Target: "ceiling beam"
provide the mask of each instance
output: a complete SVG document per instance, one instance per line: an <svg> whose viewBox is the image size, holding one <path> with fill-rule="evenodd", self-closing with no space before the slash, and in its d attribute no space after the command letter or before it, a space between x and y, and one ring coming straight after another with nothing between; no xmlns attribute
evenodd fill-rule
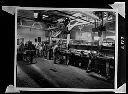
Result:
<svg viewBox="0 0 128 94"><path fill-rule="evenodd" d="M82 18L83 17L78 17L74 16L71 14L66 13L61 11L55 10L56 11L65 15L66 16L71 18L75 20L78 19L91 23L94 23L92 22L91 22Z"/></svg>

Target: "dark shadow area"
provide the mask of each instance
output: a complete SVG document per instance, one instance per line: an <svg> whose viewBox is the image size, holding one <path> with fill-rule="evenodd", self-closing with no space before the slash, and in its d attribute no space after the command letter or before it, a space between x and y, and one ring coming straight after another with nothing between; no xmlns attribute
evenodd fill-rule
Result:
<svg viewBox="0 0 128 94"><path fill-rule="evenodd" d="M23 71L24 72L27 74L28 74L29 77L33 79L36 83L39 83L37 84L41 87L39 88L51 88L56 87L48 81L48 80L41 76L38 72L31 68L31 66L22 64L20 64L24 62L19 62L18 64ZM23 85L22 87L24 87Z"/></svg>

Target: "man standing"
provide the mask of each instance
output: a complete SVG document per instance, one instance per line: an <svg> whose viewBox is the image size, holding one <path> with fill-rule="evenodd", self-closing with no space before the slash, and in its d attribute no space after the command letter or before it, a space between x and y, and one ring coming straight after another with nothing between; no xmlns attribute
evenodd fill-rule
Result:
<svg viewBox="0 0 128 94"><path fill-rule="evenodd" d="M53 55L54 63L56 63L56 62L58 51L57 52L58 45L56 44L55 43L52 49L53 49Z"/></svg>

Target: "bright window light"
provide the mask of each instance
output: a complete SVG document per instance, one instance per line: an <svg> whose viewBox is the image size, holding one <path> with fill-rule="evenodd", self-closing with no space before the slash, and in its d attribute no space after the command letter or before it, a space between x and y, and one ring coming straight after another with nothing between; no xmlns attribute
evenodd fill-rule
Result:
<svg viewBox="0 0 128 94"><path fill-rule="evenodd" d="M38 13L34 13L34 18L37 18L38 17Z"/></svg>

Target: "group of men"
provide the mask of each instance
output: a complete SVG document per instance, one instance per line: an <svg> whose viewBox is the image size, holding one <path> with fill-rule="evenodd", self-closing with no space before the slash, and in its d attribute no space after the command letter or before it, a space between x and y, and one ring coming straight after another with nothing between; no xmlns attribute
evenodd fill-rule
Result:
<svg viewBox="0 0 128 94"><path fill-rule="evenodd" d="M32 43L32 41L29 41L24 44L22 42L17 50L18 50L18 57L19 57L24 60L25 59L29 57L29 59L32 63L33 58L36 57L42 57L49 60L55 59L55 58L57 54L57 52L56 48L57 50L60 44L55 41L51 44L48 43L50 42L42 42L35 44Z"/></svg>

